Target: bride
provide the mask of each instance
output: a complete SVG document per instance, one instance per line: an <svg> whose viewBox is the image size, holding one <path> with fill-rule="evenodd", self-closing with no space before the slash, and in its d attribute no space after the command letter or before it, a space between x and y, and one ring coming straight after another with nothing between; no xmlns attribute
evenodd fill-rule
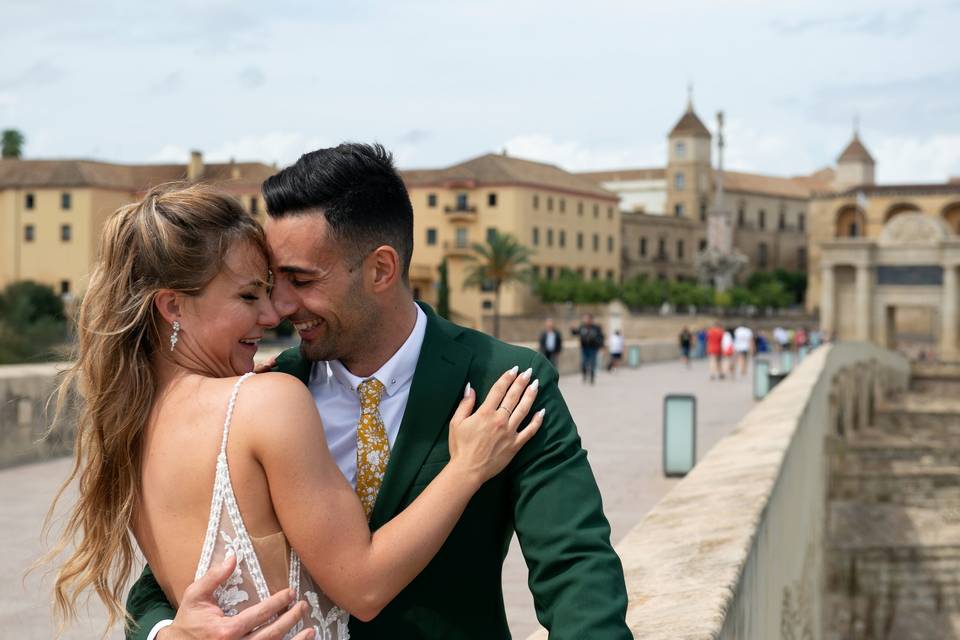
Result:
<svg viewBox="0 0 960 640"><path fill-rule="evenodd" d="M370 620L425 567L444 541L477 488L500 471L542 425L542 410L519 432L538 392L528 373L504 372L475 413L476 394L468 388L449 425L450 463L405 511L371 535L363 505L330 456L312 395L300 381L281 373L252 374L258 340L280 320L271 302L266 244L261 227L231 198L201 186L168 187L151 190L142 201L119 209L105 224L98 259L79 312L77 360L61 388L61 397L76 390L80 397L74 468L64 487L76 478L80 494L53 555L68 553L55 582L55 609L65 624L73 620L80 595L91 587L109 609L109 627L124 616L120 596L135 562L136 543L169 601L178 607L188 586L214 563L236 561L236 569L214 594L223 612L233 616L288 588L293 605L283 616L294 625L288 636L346 639L348 615Z"/></svg>

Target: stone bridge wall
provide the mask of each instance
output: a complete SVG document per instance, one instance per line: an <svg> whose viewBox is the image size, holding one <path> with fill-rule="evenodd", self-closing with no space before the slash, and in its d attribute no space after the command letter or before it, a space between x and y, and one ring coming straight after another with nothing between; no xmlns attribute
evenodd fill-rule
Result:
<svg viewBox="0 0 960 640"><path fill-rule="evenodd" d="M57 374L64 364L43 364L39 365L22 365L0 366L0 468L67 454L72 450L72 429L54 429L48 437L44 437L50 425L54 408L51 398L58 382ZM69 419L69 410L64 417Z"/></svg>
<svg viewBox="0 0 960 640"><path fill-rule="evenodd" d="M635 637L650 640L702 639L759 640L811 640L824 638L825 539L828 477L827 436L833 429L850 430L869 413L870 383L880 395L901 392L909 382L909 367L905 358L862 342L824 346L816 350L742 420L733 433L717 443L689 474L616 546L624 565L630 602L627 619ZM543 631L530 637L542 640L548 636Z"/></svg>

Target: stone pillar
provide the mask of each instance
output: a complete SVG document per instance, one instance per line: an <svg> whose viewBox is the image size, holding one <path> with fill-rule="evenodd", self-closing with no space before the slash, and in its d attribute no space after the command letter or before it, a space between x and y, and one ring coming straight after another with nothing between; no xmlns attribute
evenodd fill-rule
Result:
<svg viewBox="0 0 960 640"><path fill-rule="evenodd" d="M872 289L871 274L871 268L867 265L861 264L856 266L856 277L855 281L856 303L855 307L856 319L856 339L862 341L871 341L872 337L870 332L872 315L871 308Z"/></svg>
<svg viewBox="0 0 960 640"><path fill-rule="evenodd" d="M957 265L945 265L943 275L943 294L941 310L941 325L940 348L941 358L945 360L960 360L960 345L958 345L958 286Z"/></svg>
<svg viewBox="0 0 960 640"><path fill-rule="evenodd" d="M832 340L835 333L834 319L836 299L835 295L834 272L834 267L830 265L824 265L821 270L821 289L820 312L820 327L821 331L828 333Z"/></svg>

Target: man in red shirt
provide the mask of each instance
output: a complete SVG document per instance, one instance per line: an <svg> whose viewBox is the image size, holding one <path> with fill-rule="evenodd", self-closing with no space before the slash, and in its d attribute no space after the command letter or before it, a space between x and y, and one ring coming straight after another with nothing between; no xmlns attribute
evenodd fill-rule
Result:
<svg viewBox="0 0 960 640"><path fill-rule="evenodd" d="M724 331L718 319L707 332L706 341L707 352L709 360L710 379L712 380L718 377L723 380L724 376L721 364L722 350L722 343Z"/></svg>

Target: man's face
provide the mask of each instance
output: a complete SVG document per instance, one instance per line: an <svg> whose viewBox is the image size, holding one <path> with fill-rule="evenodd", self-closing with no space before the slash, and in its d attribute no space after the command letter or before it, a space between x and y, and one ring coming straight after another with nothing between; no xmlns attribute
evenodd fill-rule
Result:
<svg viewBox="0 0 960 640"><path fill-rule="evenodd" d="M301 349L306 358L313 361L349 358L362 344L366 326L377 314L372 312L373 303L365 289L360 266L363 259L356 251L345 250L341 243L333 236L324 216L319 211L267 220L266 234L271 256L271 266L275 280L272 299L279 314L290 319L302 340Z"/></svg>
<svg viewBox="0 0 960 640"><path fill-rule="evenodd" d="M548 319L545 323L545 329L548 331L552 331L554 327L554 324L552 319Z"/></svg>

